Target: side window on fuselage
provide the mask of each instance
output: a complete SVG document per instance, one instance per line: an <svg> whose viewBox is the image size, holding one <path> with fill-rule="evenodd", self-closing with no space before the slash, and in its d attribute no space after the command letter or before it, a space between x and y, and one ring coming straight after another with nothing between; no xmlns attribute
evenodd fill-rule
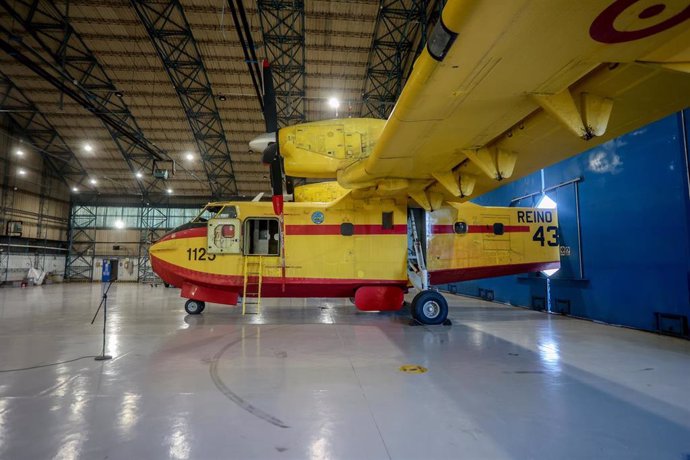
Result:
<svg viewBox="0 0 690 460"><path fill-rule="evenodd" d="M244 255L265 255L276 256L280 255L280 242L279 223L278 219L272 218L246 218L244 224Z"/></svg>

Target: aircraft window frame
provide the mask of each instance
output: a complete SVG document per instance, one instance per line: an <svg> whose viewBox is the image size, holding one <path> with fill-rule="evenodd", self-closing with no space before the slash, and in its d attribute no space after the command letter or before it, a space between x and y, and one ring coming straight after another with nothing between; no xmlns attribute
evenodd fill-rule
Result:
<svg viewBox="0 0 690 460"><path fill-rule="evenodd" d="M245 256L280 257L281 254L283 241L280 235L280 223L279 219L275 217L259 216L249 216L242 220L242 224L241 228L242 234L242 254ZM258 221L256 220L265 221L271 221L276 223L278 231L273 235L279 237L271 239L270 227L267 229L268 235L269 252L265 254L252 252L249 252L250 245L252 244L253 238L252 234L250 231L250 221ZM273 252L270 251L270 247L271 241L277 241L277 249ZM259 240L263 240L260 237Z"/></svg>
<svg viewBox="0 0 690 460"><path fill-rule="evenodd" d="M221 236L224 238L234 239L236 236L236 232L237 230L236 225L231 223L226 223L228 224L221 224ZM227 235L226 234L226 229L230 230L227 233L232 233Z"/></svg>
<svg viewBox="0 0 690 460"><path fill-rule="evenodd" d="M353 236L355 231L354 226L354 224L347 222L345 222L340 224L340 232L342 236Z"/></svg>
<svg viewBox="0 0 690 460"><path fill-rule="evenodd" d="M208 220L212 219L219 215L225 207L224 205L205 205L202 209L198 214L191 222L195 223L198 222L208 222ZM203 218L202 215L208 210L209 214L213 212L209 208L213 209L214 208L219 208L218 212L207 218Z"/></svg>
<svg viewBox="0 0 690 460"><path fill-rule="evenodd" d="M207 222L212 219L221 218L230 218L232 219L237 218L237 211L236 206L232 205L206 205L199 213L191 222L195 223L198 222L203 223ZM216 208L220 209L214 214L207 218L203 218L202 215L208 210L209 214L214 212L209 209L216 209ZM227 213L222 213L227 210Z"/></svg>
<svg viewBox="0 0 690 460"><path fill-rule="evenodd" d="M468 232L468 226L466 222L462 221L458 221L454 223L453 228L455 234L467 234Z"/></svg>
<svg viewBox="0 0 690 460"><path fill-rule="evenodd" d="M382 213L382 228L385 230L392 230L394 227L394 212L392 211L389 212L385 211L383 212Z"/></svg>

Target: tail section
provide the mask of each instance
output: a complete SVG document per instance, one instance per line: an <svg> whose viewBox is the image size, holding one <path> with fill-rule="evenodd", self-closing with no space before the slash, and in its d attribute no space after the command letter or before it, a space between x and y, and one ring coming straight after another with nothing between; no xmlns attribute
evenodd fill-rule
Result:
<svg viewBox="0 0 690 460"><path fill-rule="evenodd" d="M558 218L556 209L546 209L503 207L483 207L468 203L457 204L453 203L429 214L429 220L427 240L427 265L431 284L442 284L452 282L546 270L559 269L560 257L558 235Z"/></svg>

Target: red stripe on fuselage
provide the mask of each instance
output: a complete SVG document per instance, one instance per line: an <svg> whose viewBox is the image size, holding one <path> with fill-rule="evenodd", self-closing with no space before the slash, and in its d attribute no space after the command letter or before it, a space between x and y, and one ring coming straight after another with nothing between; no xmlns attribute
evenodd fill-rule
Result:
<svg viewBox="0 0 690 460"><path fill-rule="evenodd" d="M306 225L286 225L286 235L295 236L320 235L341 235L341 225L324 225L308 224ZM407 225L396 225L391 229L385 229L380 225L372 225L360 224L354 226L354 235L403 235L407 233ZM193 228L171 233L164 236L158 241L164 241L172 239L181 239L207 236L207 227L203 227Z"/></svg>
<svg viewBox="0 0 690 460"><path fill-rule="evenodd" d="M311 225L286 225L286 235L341 235L341 224L329 225ZM402 235L407 233L407 225L394 225L392 229L385 229L380 225L355 224L354 227L354 235Z"/></svg>
<svg viewBox="0 0 690 460"><path fill-rule="evenodd" d="M408 279L398 280L353 279L321 278L306 278L288 277L284 278L263 276L262 281L262 289L261 293L263 297L352 297L358 288L364 286L394 286L406 290ZM221 275L201 272L172 264L154 256L150 256L153 269L164 281L179 288L185 285L205 287L236 293L242 293L244 279L242 275ZM215 298L205 300L220 303L228 303L221 295ZM255 290L258 277L252 276L249 280ZM255 294L257 291L252 292L248 290L248 294Z"/></svg>
<svg viewBox="0 0 690 460"><path fill-rule="evenodd" d="M469 225L467 233L486 233L493 234L494 230L493 225ZM450 234L455 233L453 225L432 225L432 234ZM504 233L513 233L530 232L530 226L510 225L504 225L503 228Z"/></svg>
<svg viewBox="0 0 690 460"><path fill-rule="evenodd" d="M179 231L174 231L163 236L158 242L166 241L172 239L179 239L199 237L207 237L207 226L200 227L191 228Z"/></svg>

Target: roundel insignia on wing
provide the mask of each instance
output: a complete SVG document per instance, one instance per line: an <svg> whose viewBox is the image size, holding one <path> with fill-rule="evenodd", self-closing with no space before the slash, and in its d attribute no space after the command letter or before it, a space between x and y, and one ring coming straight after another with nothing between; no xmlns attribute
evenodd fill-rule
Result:
<svg viewBox="0 0 690 460"><path fill-rule="evenodd" d="M603 43L611 44L627 42L642 39L664 31L690 19L690 6L685 7L682 11L661 21L648 26L630 30L618 30L614 23L630 7L637 6L640 11L636 16L644 23L666 11L666 4L644 0L617 0L599 14L590 27L589 33L593 39ZM643 3L652 4L644 7Z"/></svg>
<svg viewBox="0 0 690 460"><path fill-rule="evenodd" d="M322 224L324 221L324 215L321 211L317 211L313 213L312 212L311 219L314 224Z"/></svg>

